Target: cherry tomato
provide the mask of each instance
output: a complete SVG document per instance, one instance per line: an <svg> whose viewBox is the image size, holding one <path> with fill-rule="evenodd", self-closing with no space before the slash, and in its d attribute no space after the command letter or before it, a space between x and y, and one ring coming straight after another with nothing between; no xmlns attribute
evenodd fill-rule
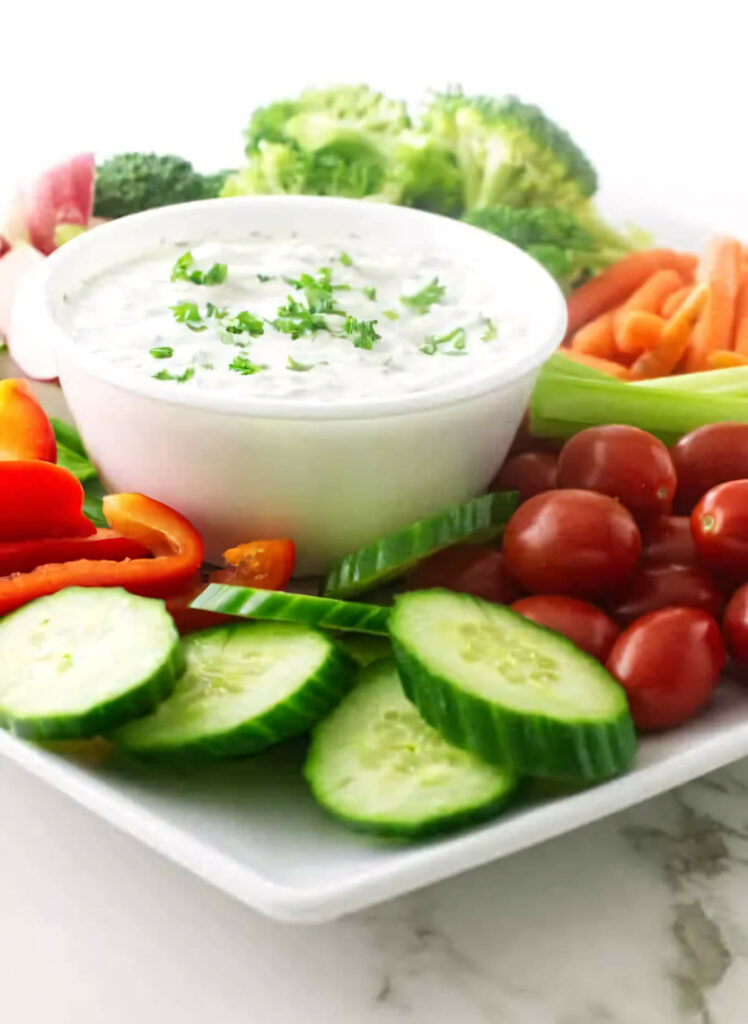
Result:
<svg viewBox="0 0 748 1024"><path fill-rule="evenodd" d="M281 538L269 540L259 540L245 543L224 551L223 556L229 567L212 573L210 577L211 582L221 582L241 586L272 590L282 590L291 579L295 563L295 544L289 539Z"/></svg>
<svg viewBox="0 0 748 1024"><path fill-rule="evenodd" d="M410 573L407 582L410 589L428 589L439 587L470 594L501 604L511 603L520 595L521 589L506 571L501 552L487 546L478 544L460 544L437 553L424 561Z"/></svg>
<svg viewBox="0 0 748 1024"><path fill-rule="evenodd" d="M635 567L641 551L640 533L630 513L618 502L607 496L584 490L557 490L534 496L519 507L510 520L504 537L503 552L507 569L526 589L534 593L569 594L583 597L598 594L621 585Z"/></svg>
<svg viewBox="0 0 748 1024"><path fill-rule="evenodd" d="M718 484L732 480L748 478L748 423L720 422L704 426L684 435L671 451L678 481L675 503L679 512L688 514L703 495Z"/></svg>
<svg viewBox="0 0 748 1024"><path fill-rule="evenodd" d="M679 606L697 608L718 617L724 604L723 596L711 576L703 569L696 566L672 565L653 565L639 568L626 582L609 606L610 613L617 622L627 625L648 612L671 606Z"/></svg>
<svg viewBox="0 0 748 1024"><path fill-rule="evenodd" d="M691 527L698 558L708 566L728 578L742 583L748 579L748 479L728 481L713 488L702 497L691 514Z"/></svg>
<svg viewBox="0 0 748 1024"><path fill-rule="evenodd" d="M555 488L557 473L557 455L553 453L535 451L515 455L506 460L491 484L490 491L515 490L519 492L520 501L523 502L535 495Z"/></svg>
<svg viewBox="0 0 748 1024"><path fill-rule="evenodd" d="M671 607L652 612L637 620L622 633L614 644L606 667L625 689L634 723L641 730L657 730L677 725L691 717L707 703L717 683L726 659L725 647L717 621L704 611L689 608Z"/></svg>
<svg viewBox="0 0 748 1024"><path fill-rule="evenodd" d="M558 486L562 488L580 488L599 492L618 499L639 522L649 522L670 512L676 487L676 475L670 455L664 444L647 432L631 426L609 425L585 429L569 440L562 450L558 465Z"/></svg>
<svg viewBox="0 0 748 1024"><path fill-rule="evenodd" d="M723 630L729 651L734 659L744 665L748 665L748 583L735 591L727 605L723 621Z"/></svg>
<svg viewBox="0 0 748 1024"><path fill-rule="evenodd" d="M512 610L540 625L564 635L582 650L604 663L620 631L617 625L601 610L588 602L562 595L541 595L522 598L511 605Z"/></svg>
<svg viewBox="0 0 748 1024"><path fill-rule="evenodd" d="M198 572L193 579L187 583L180 592L165 599L166 607L171 615L180 634L184 635L228 622L237 621L235 617L190 607L191 602L204 590L206 585Z"/></svg>
<svg viewBox="0 0 748 1024"><path fill-rule="evenodd" d="M643 543L642 560L648 564L656 563L672 565L696 565L698 560L692 534L689 516L664 516L651 525L643 535Z"/></svg>

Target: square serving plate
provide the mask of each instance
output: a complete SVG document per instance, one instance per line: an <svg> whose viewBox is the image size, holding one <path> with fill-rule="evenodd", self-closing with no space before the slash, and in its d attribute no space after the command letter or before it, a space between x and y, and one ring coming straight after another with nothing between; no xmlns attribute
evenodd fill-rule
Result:
<svg viewBox="0 0 748 1024"><path fill-rule="evenodd" d="M642 739L633 771L603 785L563 795L536 787L502 817L457 834L411 845L356 835L328 817L315 804L301 775L304 742L288 743L255 758L195 768L140 765L116 756L97 765L44 750L0 731L0 752L124 831L260 912L278 919L300 923L326 921L394 897L528 847L632 805L748 754L748 692L736 682L726 679L709 709L688 725L665 734ZM621 222L632 218L672 245L698 247L706 233L619 201L608 205L608 211ZM61 415L60 390L46 384L39 389L51 414Z"/></svg>

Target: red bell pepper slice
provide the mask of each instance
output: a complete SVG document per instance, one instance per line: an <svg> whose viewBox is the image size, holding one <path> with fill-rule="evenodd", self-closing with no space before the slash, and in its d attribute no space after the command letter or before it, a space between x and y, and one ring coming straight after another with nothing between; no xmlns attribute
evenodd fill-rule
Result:
<svg viewBox="0 0 748 1024"><path fill-rule="evenodd" d="M295 563L295 545L291 539L280 539L252 541L227 550L222 555L231 568L216 571L210 575L211 582L219 582L242 586L273 590L283 589L290 581Z"/></svg>
<svg viewBox="0 0 748 1024"><path fill-rule="evenodd" d="M203 562L203 544L200 535L184 517L164 504L140 494L107 495L103 500L104 514L111 527L125 537L144 545L155 557L120 561L80 559L75 561L42 565L29 572L0 578L0 616L39 597L53 593L70 586L96 587L119 586L138 595L162 597L179 592L193 577Z"/></svg>
<svg viewBox="0 0 748 1024"><path fill-rule="evenodd" d="M237 621L236 617L228 615L190 607L192 601L196 599L205 588L206 584L200 575L196 574L194 578L178 593L165 598L166 607L171 615L180 634L184 635L205 629L231 621Z"/></svg>
<svg viewBox="0 0 748 1024"><path fill-rule="evenodd" d="M82 513L84 494L82 485L71 472L63 467L44 461L19 460L15 461L0 461L0 540L11 541L56 537L69 538L93 535L96 528Z"/></svg>
<svg viewBox="0 0 748 1024"><path fill-rule="evenodd" d="M0 460L42 460L56 462L56 442L53 429L44 411L25 380L12 378L0 380Z"/></svg>
<svg viewBox="0 0 748 1024"><path fill-rule="evenodd" d="M150 551L138 541L123 536L111 529L100 528L88 537L58 538L44 538L28 540L0 542L0 577L18 572L27 572L41 565L65 562L81 559L121 561L127 559L148 557Z"/></svg>

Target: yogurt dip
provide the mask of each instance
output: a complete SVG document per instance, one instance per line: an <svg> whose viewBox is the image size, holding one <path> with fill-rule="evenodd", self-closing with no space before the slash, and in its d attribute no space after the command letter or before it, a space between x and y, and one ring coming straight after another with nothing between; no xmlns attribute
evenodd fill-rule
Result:
<svg viewBox="0 0 748 1024"><path fill-rule="evenodd" d="M155 378L168 391L175 388L248 397L336 402L437 391L467 377L473 378L515 360L526 336L526 324L513 313L502 281L490 285L472 267L428 251L416 258L395 248L375 251L360 235L344 234L322 242L286 234L251 233L235 240L204 240L165 245L89 278L74 292L64 295L60 320L80 347L98 359L144 379Z"/></svg>

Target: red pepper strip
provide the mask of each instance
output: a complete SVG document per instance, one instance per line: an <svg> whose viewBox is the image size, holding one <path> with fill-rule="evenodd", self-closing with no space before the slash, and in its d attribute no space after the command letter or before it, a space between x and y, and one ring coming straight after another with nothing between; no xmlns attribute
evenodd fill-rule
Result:
<svg viewBox="0 0 748 1024"><path fill-rule="evenodd" d="M210 575L210 581L271 590L279 590L284 588L291 578L295 563L295 545L291 539L275 539L249 542L227 550L222 555L231 568L217 571Z"/></svg>
<svg viewBox="0 0 748 1024"><path fill-rule="evenodd" d="M87 537L61 538L45 538L28 540L0 542L0 576L18 572L27 572L41 565L66 562L80 559L99 560L105 559L117 561L127 559L148 557L149 551L142 543L122 536L114 530L102 528Z"/></svg>
<svg viewBox="0 0 748 1024"><path fill-rule="evenodd" d="M191 603L207 586L198 573L183 590L165 599L166 606L174 621L180 634L183 635L232 621L237 621L237 617L199 609L190 608Z"/></svg>
<svg viewBox="0 0 748 1024"><path fill-rule="evenodd" d="M10 378L0 381L0 460L32 460L36 459L55 462L56 458L56 441L52 427L44 411L25 380Z"/></svg>
<svg viewBox="0 0 748 1024"><path fill-rule="evenodd" d="M111 527L127 538L143 544L155 557L134 559L120 562L106 560L96 561L85 559L39 566L29 572L0 578L0 616L41 596L53 593L70 586L99 587L120 586L135 594L161 597L178 592L194 575L203 562L203 544L199 534L185 518L164 504L140 494L107 495L103 500L104 514Z"/></svg>
<svg viewBox="0 0 748 1024"><path fill-rule="evenodd" d="M49 462L24 460L20 461L0 461L0 541L11 541L58 537L66 538L90 536L97 529L81 512L84 495L83 486L69 470Z"/></svg>

